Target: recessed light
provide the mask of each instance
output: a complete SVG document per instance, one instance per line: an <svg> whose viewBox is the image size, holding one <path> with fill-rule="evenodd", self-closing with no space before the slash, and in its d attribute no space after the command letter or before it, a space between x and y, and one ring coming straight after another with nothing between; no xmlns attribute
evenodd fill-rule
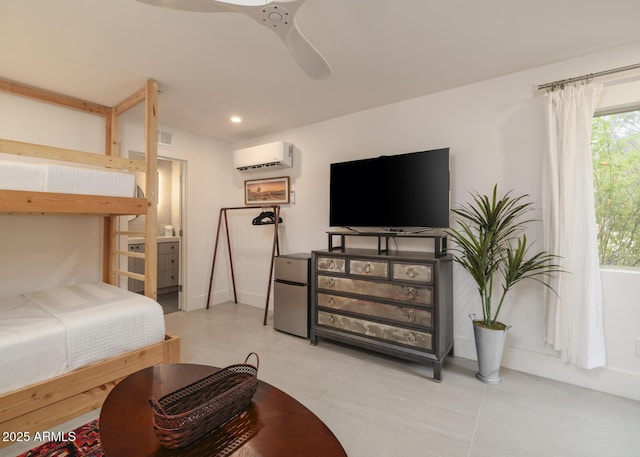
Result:
<svg viewBox="0 0 640 457"><path fill-rule="evenodd" d="M231 122L234 123L240 123L242 122L242 118L238 116L232 116L230 119Z"/></svg>

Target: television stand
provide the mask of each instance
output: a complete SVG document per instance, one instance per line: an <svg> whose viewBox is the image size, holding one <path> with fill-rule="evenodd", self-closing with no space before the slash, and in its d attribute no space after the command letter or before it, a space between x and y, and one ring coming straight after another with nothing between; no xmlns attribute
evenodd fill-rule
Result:
<svg viewBox="0 0 640 457"><path fill-rule="evenodd" d="M328 251L336 251L345 252L345 240L347 236L364 237L376 237L378 242L378 246L377 250L378 254L389 254L389 238L396 238L421 239L432 239L434 243L434 256L441 257L447 254L447 233L443 230L432 230L423 232L399 232L353 231L328 231ZM334 244L335 237L339 238L339 244Z"/></svg>

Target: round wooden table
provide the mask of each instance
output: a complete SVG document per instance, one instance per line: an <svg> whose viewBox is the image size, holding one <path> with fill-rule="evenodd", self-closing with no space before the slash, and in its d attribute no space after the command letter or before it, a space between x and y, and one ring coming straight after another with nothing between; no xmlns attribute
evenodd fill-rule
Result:
<svg viewBox="0 0 640 457"><path fill-rule="evenodd" d="M115 386L106 399L102 408L99 421L100 440L106 457L177 456L211 457L216 455L253 457L292 456L346 457L345 451L335 436L323 422L302 404L282 391L260 380L250 407L237 417L195 443L183 449L171 450L161 446L153 430L152 419L153 415L148 400L150 396L159 397L215 372L219 368L202 365L188 364L168 364L147 368L130 375Z"/></svg>

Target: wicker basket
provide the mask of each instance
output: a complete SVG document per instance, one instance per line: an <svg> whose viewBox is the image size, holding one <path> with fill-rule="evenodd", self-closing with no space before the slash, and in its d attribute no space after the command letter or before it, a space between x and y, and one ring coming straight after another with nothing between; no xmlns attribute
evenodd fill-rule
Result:
<svg viewBox="0 0 640 457"><path fill-rule="evenodd" d="M224 424L247 408L257 388L257 375L259 360L257 353L250 353L243 364L231 365L187 386L156 399L152 397L148 399L153 409L153 426L162 446L171 449L181 448L193 443L206 434ZM247 363L252 354L256 359L256 366Z"/></svg>

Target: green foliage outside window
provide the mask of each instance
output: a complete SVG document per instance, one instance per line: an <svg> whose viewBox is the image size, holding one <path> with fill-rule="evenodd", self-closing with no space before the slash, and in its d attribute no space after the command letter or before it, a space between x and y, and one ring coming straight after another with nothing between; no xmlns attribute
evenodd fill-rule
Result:
<svg viewBox="0 0 640 457"><path fill-rule="evenodd" d="M640 267L640 110L595 117L593 121L592 142L596 220L598 233L600 265Z"/></svg>

